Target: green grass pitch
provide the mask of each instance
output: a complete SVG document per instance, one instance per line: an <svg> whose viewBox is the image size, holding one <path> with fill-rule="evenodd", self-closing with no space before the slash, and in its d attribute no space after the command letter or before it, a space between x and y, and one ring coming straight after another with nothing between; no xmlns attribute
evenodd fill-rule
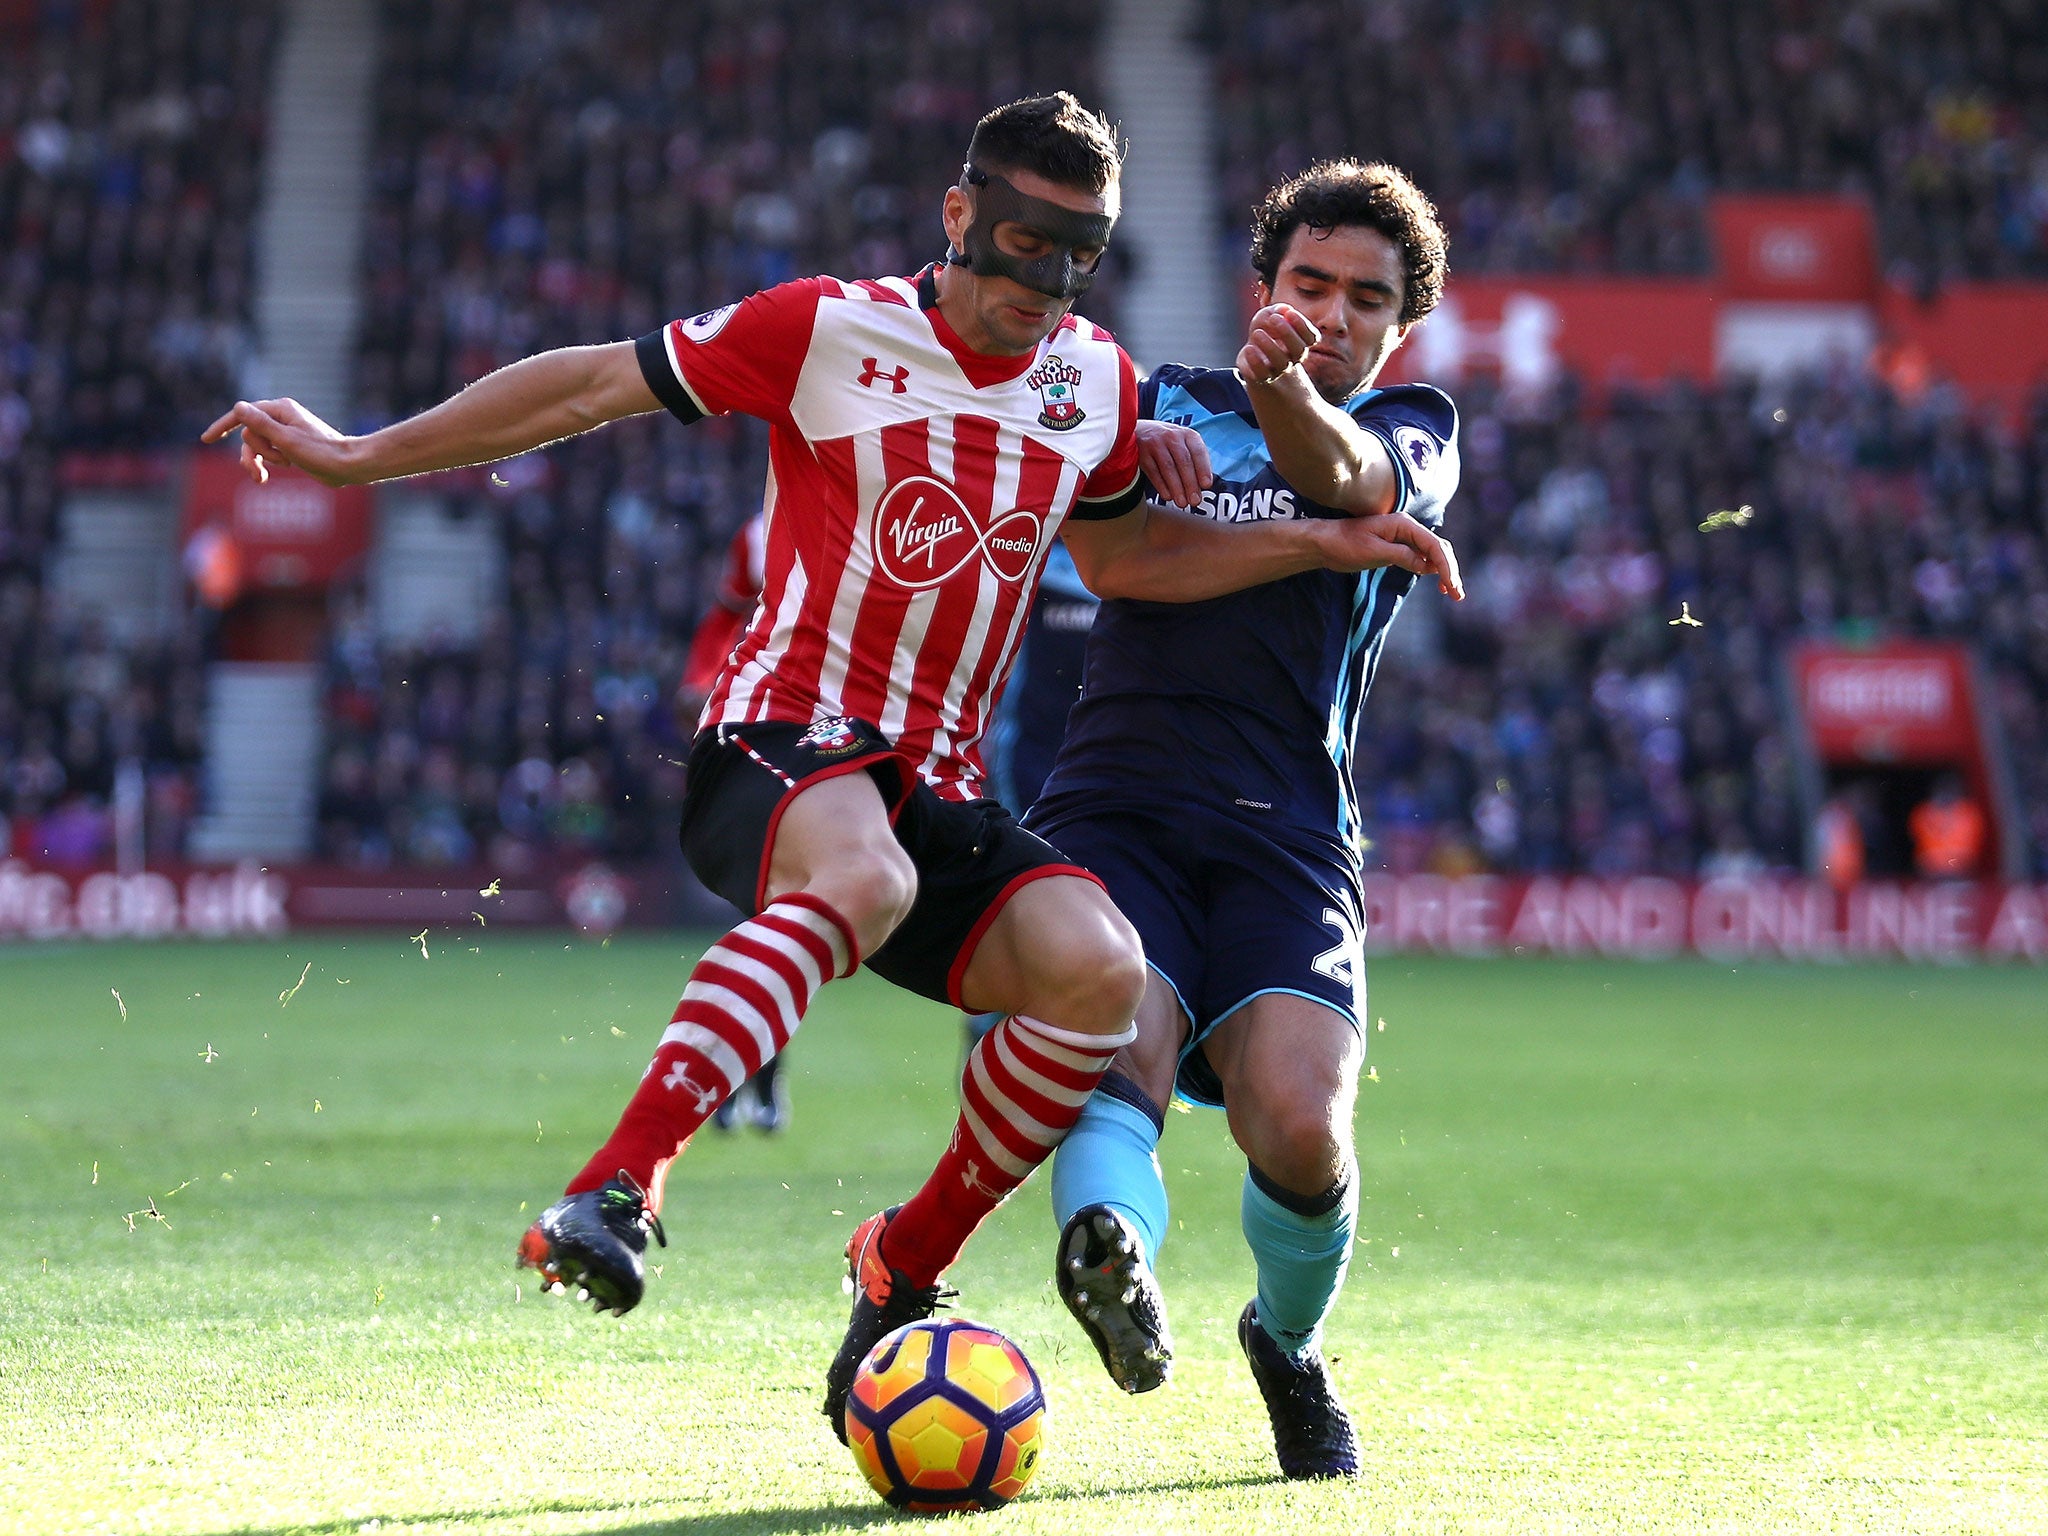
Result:
<svg viewBox="0 0 2048 1536"><path fill-rule="evenodd" d="M949 1128L958 1039L952 1017L866 976L827 991L794 1048L796 1126L785 1139L703 1137L671 1178L663 1272L632 1317L600 1320L514 1274L514 1239L603 1135L639 1073L701 939L631 937L606 946L491 928L466 931L243 945L0 949L0 1527L0 1532L669 1533L863 1531L902 1519L872 1498L816 1410L821 1375L844 1321L839 1251L855 1220L915 1187ZM1176 1227L1161 1264L1181 1353L1171 1386L1139 1400L1116 1394L1052 1295L1047 1197L1036 1180L989 1223L954 1274L964 1313L1008 1330L1039 1364L1052 1403L1047 1464L1029 1495L976 1527L1011 1532L2048 1532L2048 981L2037 971L1420 961L1375 963L1371 1080L1361 1090L1362 1246L1328 1341L1370 1463L1357 1485L1298 1487L1277 1480L1261 1409L1230 1332L1252 1280L1235 1220L1241 1171L1216 1114L1170 1115L1165 1148Z"/></svg>

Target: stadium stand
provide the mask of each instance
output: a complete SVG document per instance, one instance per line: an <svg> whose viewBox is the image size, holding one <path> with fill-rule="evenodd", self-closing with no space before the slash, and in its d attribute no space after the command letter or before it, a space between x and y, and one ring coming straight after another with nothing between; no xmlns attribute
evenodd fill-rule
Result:
<svg viewBox="0 0 2048 1536"><path fill-rule="evenodd" d="M1484 379L1464 380L1465 481L1451 515L1475 599L1443 617L1441 646L1415 646L1368 709L1361 781L1379 784L1380 858L1385 867L1690 874L1800 868L1808 859L1778 681L1779 657L1799 637L1967 636L1990 673L1994 715L2015 766L2028 870L2048 873L2048 775L2041 766L2048 673L2048 391L2013 421L1907 371L1881 381L1857 367L1758 386L1587 388L1567 375L1547 399L1500 400ZM1267 185L1323 154L1346 153L1398 162L1433 195L1450 233L1452 273L1703 274L1714 260L1709 195L1743 191L1844 193L1871 205L1884 277L1920 295L1957 281L2048 276L2048 24L2038 6L1862 3L1525 6L1382 0L1358 8L1207 0L1203 26L1216 60L1220 190L1233 228ZM1716 508L1759 507L1753 527L1704 536L1696 526ZM1682 603L1709 617L1701 630L1670 626Z"/></svg>
<svg viewBox="0 0 2048 1536"><path fill-rule="evenodd" d="M1403 165L1443 210L1458 272L1704 272L1711 256L1704 201L1711 191L1850 192L1873 201L1887 271L1914 287L1967 278L2048 276L2048 14L2028 0L1984 0L1977 4L1699 0L1646 6L1611 0L1565 6L1435 0L1371 0L1357 7L1302 0L1210 0L1204 25L1216 55L1224 195L1235 217L1270 183L1319 155L1346 151Z"/></svg>
<svg viewBox="0 0 2048 1536"><path fill-rule="evenodd" d="M155 633L116 633L98 619L70 612L48 579L57 554L59 503L79 488L162 474L148 455L190 441L236 387L250 347L251 240L273 19L270 4L119 0L74 6L8 7L0 15L0 438L0 831L0 848L84 866L112 855L117 782L147 797L152 857L177 857L197 798L203 640L196 618Z"/></svg>
<svg viewBox="0 0 2048 1536"><path fill-rule="evenodd" d="M1801 867L1805 834L1778 689L1778 660L1797 638L1888 635L1971 638L1991 676L1994 707L2019 777L2034 878L2048 873L2048 540L2048 391L2016 425L1941 388L1907 399L1880 382L1844 374L1764 390L1749 384L1615 392L1598 408L1565 389L1533 408L1510 409L1483 380L1462 388L1464 481L1452 515L1472 598L1441 611L1442 644L1395 660L1367 709L1359 780L1378 787L1379 849L1386 867L1692 875ZM1715 509L1758 508L1747 527L1700 531Z"/></svg>
<svg viewBox="0 0 2048 1536"><path fill-rule="evenodd" d="M2012 414L1967 401L1944 383L1846 368L1758 385L1661 382L1514 396L1480 376L1463 381L1465 482L1451 515L1474 595L1461 609L1422 599L1398 627L1357 770L1379 813L1375 856L1387 869L1700 873L1802 867L1807 837L1777 690L1779 657L1800 636L1967 637L1985 669L2020 801L2030 874L2048 874L2048 392ZM1000 15L970 4L611 5L385 5L354 426L418 410L513 357L563 342L632 335L794 273L908 270L937 250L932 208L973 119L989 101L1058 84L1097 99L1084 60L1100 18L1075 0ZM1320 152L1379 154L1406 164L1444 206L1454 272L1695 273L1710 259L1703 198L1720 189L1858 190L1872 200L1887 275L1913 283L2048 275L2048 44L2036 12L2016 4L1810 7L1589 5L1572 10L1391 0L1356 8L1208 0L1204 28L1217 65L1221 192L1234 230L1257 190ZM274 7L118 1L0 13L0 615L0 851L87 865L110 856L119 764L142 770L153 859L180 857L197 800L207 635L197 617L141 637L64 613L51 580L60 499L190 436L237 389L251 349L249 255ZM363 582L333 600L317 855L338 864L523 866L559 856L669 857L685 734L669 700L729 532L755 509L764 445L750 422L680 429L650 418L431 488L457 515L497 530L509 590L477 635L385 636ZM1753 504L1749 527L1700 533L1709 512ZM1115 324L1113 276L1090 308Z"/></svg>
<svg viewBox="0 0 2048 1536"><path fill-rule="evenodd" d="M442 3L418 26L412 6L387 6L358 396L362 426L421 409L493 368L545 346L636 335L794 275L910 272L943 249L935 212L974 122L991 102L1063 85L1089 97L1094 8L1066 0L1011 14L969 5L807 4L786 7L522 4ZM487 851L496 867L516 868L551 850L629 857L670 843L685 735L669 707L687 641L731 531L757 508L766 438L752 422L707 422L685 432L648 418L552 450L544 460L471 479L456 499L505 528L510 608L481 645L379 646L362 605L337 630L321 851L340 862L457 862Z"/></svg>

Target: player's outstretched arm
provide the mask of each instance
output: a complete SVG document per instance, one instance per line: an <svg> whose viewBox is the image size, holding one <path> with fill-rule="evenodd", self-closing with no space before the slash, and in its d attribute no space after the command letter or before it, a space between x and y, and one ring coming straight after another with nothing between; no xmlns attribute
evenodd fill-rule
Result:
<svg viewBox="0 0 2048 1536"><path fill-rule="evenodd" d="M1169 602L1202 601L1313 569L1356 571L1392 566L1437 579L1446 596L1463 597L1455 554L1448 543L1412 517L1396 513L1338 519L1303 519L1235 525L1143 503L1125 516L1101 521L1066 523L1061 530L1083 582L1099 597Z"/></svg>
<svg viewBox="0 0 2048 1536"><path fill-rule="evenodd" d="M1291 306L1276 303L1257 312L1236 362L1276 469L1289 485L1320 504L1356 515L1389 514L1399 499L1399 481L1386 447L1345 413L1323 399L1300 364L1321 336L1314 324Z"/></svg>
<svg viewBox="0 0 2048 1536"><path fill-rule="evenodd" d="M203 432L201 441L212 444L241 429L241 464L254 480L266 481L270 464L290 464L331 485L366 483L500 460L585 431L613 420L662 408L641 371L633 341L547 351L500 369L428 411L360 437L345 436L291 398L238 403Z"/></svg>

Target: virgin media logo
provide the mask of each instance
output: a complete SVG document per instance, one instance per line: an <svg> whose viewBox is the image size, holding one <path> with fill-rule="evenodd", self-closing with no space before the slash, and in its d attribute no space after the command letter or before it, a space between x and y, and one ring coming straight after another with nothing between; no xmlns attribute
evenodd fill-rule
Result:
<svg viewBox="0 0 2048 1536"><path fill-rule="evenodd" d="M1021 580L1037 548L1042 526L1035 514L1020 508L997 515L986 529L951 486L931 476L912 476L894 484L879 503L872 528L876 565L893 582L914 589L940 585L979 557L1001 581Z"/></svg>

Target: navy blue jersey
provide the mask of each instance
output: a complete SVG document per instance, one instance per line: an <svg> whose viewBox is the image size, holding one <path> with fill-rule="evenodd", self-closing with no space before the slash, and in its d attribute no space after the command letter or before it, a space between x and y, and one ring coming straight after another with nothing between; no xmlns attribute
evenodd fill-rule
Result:
<svg viewBox="0 0 2048 1536"><path fill-rule="evenodd" d="M984 759L995 795L1019 818L1036 799L1059 749L1070 709L1079 696L1088 636L1099 606L1097 598L1085 587L1064 544L1055 544L1046 562L1025 635L984 747Z"/></svg>
<svg viewBox="0 0 2048 1536"><path fill-rule="evenodd" d="M1200 603L1104 602L1089 639L1082 692L1044 794L1134 792L1150 803L1194 800L1241 815L1277 838L1339 846L1354 861L1361 828L1350 764L1357 723L1393 618L1416 578L1389 568L1354 575L1315 570ZM1141 416L1195 427L1208 447L1215 479L1197 512L1230 523L1344 515L1303 497L1277 474L1243 385L1233 371L1167 365L1154 372L1141 391ZM1406 385L1360 393L1344 408L1390 451L1400 483L1396 506L1436 529L1458 481L1457 416L1450 398L1430 386Z"/></svg>

